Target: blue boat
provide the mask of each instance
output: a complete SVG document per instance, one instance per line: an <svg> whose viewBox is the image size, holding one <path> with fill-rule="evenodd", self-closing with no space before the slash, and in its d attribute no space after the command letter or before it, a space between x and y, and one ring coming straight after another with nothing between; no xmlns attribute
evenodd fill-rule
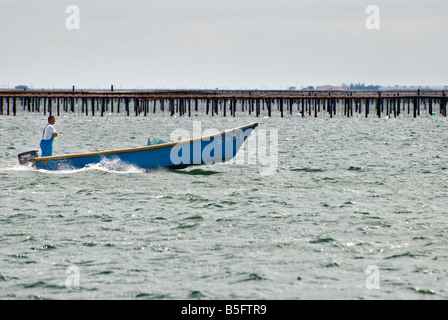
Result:
<svg viewBox="0 0 448 320"><path fill-rule="evenodd" d="M258 122L206 136L179 141L126 149L115 150L96 152L44 157L36 157L32 159L32 166L37 169L52 170L74 170L105 162L116 162L141 168L146 169L165 167L172 169L179 169L194 165L209 164L223 162L234 158L241 146L254 129L258 126Z"/></svg>

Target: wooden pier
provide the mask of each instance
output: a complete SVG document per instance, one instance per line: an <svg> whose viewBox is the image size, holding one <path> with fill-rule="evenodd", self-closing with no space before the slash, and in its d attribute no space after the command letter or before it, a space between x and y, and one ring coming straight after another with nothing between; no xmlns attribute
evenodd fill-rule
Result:
<svg viewBox="0 0 448 320"><path fill-rule="evenodd" d="M97 91L79 90L42 90L0 90L0 116L31 115L35 114L52 115L73 114L91 116L123 115L128 116L179 116L183 117L210 116L236 117L241 116L268 117L355 117L401 117L440 116L447 117L447 99L445 91L329 91L223 90L124 90L114 91L112 85L110 90Z"/></svg>

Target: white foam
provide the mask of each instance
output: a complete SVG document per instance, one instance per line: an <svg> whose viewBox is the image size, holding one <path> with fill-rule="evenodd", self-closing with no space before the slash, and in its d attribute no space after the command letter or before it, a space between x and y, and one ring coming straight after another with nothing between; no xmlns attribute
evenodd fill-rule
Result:
<svg viewBox="0 0 448 320"><path fill-rule="evenodd" d="M115 159L103 159L98 163L89 165L85 168L79 170L90 171L99 171L115 173L143 173L146 171L143 169L135 166L128 163L124 162L117 158Z"/></svg>
<svg viewBox="0 0 448 320"><path fill-rule="evenodd" d="M31 167L31 163L30 165L21 165L17 164L10 167L0 168L0 172L9 172L14 171L12 172L23 171L30 171L35 170Z"/></svg>
<svg viewBox="0 0 448 320"><path fill-rule="evenodd" d="M124 162L117 158L112 160L108 159L104 159L98 163L92 164L80 169L75 169L68 166L66 168L62 168L58 170L53 170L39 169L37 170L29 165L18 165L2 168L0 168L0 172L35 171L44 173L60 175L61 174L69 174L83 172L96 171L100 171L104 172L124 174L135 173L146 173L145 169L140 168L130 164Z"/></svg>

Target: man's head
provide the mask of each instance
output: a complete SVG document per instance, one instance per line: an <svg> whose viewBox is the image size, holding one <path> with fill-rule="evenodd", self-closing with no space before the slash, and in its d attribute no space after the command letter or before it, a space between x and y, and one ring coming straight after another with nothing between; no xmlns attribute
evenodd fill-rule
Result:
<svg viewBox="0 0 448 320"><path fill-rule="evenodd" d="M48 124L49 122L52 126L55 122L55 117L51 115L51 116L48 117Z"/></svg>

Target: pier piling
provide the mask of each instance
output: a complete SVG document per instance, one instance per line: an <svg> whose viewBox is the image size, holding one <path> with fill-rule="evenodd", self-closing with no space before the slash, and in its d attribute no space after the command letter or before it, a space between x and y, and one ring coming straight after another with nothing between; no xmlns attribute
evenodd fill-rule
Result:
<svg viewBox="0 0 448 320"><path fill-rule="evenodd" d="M124 111L123 116L149 116L158 115L187 117L202 116L211 116L236 117L240 116L295 117L367 117L396 117L447 116L447 98L444 91L375 91L361 91L357 92L337 91L332 92L287 90L283 91L233 90L191 90L129 91L115 90L112 84L110 90L94 91L75 90L74 86L69 90L0 90L0 115L44 114L52 114L56 112L58 116L73 113L88 116L120 115ZM131 115L131 107L134 111Z"/></svg>

